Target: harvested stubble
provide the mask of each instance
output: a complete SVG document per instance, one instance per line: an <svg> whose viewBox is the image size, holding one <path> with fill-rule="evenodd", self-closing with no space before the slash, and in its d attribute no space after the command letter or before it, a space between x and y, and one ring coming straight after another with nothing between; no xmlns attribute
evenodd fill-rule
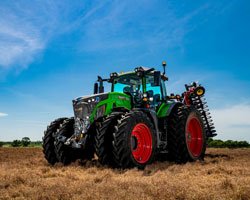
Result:
<svg viewBox="0 0 250 200"><path fill-rule="evenodd" d="M65 167L59 164L53 166L49 166L43 156L41 148L0 148L0 199L84 199L228 199L250 199L250 149L208 149L204 162L200 162L188 163L184 165L177 165L173 163L165 162L158 162L146 167L144 171L135 169L125 170L111 169L107 167L100 166L96 160L85 163L77 162L69 166Z"/></svg>

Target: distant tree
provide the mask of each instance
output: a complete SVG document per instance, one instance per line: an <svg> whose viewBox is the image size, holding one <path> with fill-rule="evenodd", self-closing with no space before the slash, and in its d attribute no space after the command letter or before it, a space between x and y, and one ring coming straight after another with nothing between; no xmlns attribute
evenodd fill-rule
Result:
<svg viewBox="0 0 250 200"><path fill-rule="evenodd" d="M0 141L0 146L1 148L4 144L4 142Z"/></svg>
<svg viewBox="0 0 250 200"><path fill-rule="evenodd" d="M23 137L21 141L22 145L22 146L27 147L31 142L30 138L28 137Z"/></svg>
<svg viewBox="0 0 250 200"><path fill-rule="evenodd" d="M12 147L20 147L22 144L23 143L19 140L13 140L13 142L11 144Z"/></svg>

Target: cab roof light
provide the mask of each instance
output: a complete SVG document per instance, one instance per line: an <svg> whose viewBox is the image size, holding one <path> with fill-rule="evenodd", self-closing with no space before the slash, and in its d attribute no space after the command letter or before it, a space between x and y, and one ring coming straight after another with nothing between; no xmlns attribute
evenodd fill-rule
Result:
<svg viewBox="0 0 250 200"><path fill-rule="evenodd" d="M116 72L114 72L110 74L110 78L113 78L118 77L118 73Z"/></svg>

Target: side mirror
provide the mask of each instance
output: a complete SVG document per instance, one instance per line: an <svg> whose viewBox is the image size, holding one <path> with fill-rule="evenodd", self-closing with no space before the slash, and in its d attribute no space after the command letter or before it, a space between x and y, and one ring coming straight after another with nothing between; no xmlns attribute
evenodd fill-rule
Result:
<svg viewBox="0 0 250 200"><path fill-rule="evenodd" d="M160 71L155 71L154 74L154 86L160 86L161 84L161 75Z"/></svg>
<svg viewBox="0 0 250 200"><path fill-rule="evenodd" d="M98 83L95 83L94 86L94 94L98 94Z"/></svg>

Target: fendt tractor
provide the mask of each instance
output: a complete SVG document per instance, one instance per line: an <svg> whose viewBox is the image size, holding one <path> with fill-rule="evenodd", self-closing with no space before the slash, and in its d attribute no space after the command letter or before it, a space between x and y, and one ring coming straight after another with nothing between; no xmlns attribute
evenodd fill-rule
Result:
<svg viewBox="0 0 250 200"><path fill-rule="evenodd" d="M216 135L216 131L204 98L205 88L196 82L184 86L186 90L181 95L173 94L167 95L165 83L168 79L165 73L166 63L164 60L163 64L163 73L152 68L138 67L133 71L124 73L111 73L109 78L105 79L99 76L97 81L94 85L94 94L89 96L79 97L73 101L74 117L57 119L50 124L44 134L43 141L43 151L46 159L52 165L58 162L68 165L78 159L85 160L92 160L96 155L101 164L119 168L128 168L132 167L143 168L157 159L164 159L179 163L185 163L189 161L203 160L205 154L207 139ZM111 92L104 93L104 82L111 83Z"/></svg>

